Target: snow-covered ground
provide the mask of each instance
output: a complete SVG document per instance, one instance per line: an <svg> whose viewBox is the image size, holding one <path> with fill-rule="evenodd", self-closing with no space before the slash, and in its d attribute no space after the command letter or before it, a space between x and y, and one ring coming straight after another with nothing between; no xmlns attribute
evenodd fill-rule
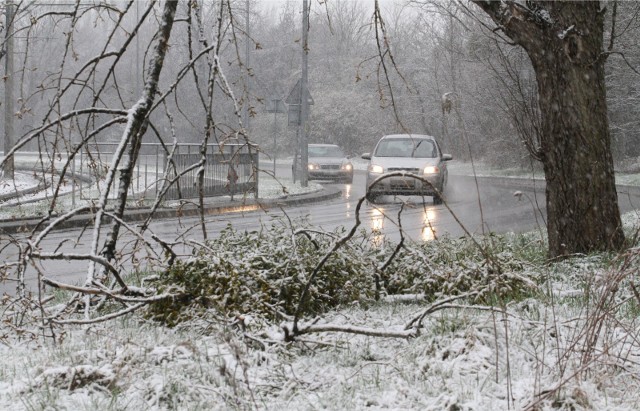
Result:
<svg viewBox="0 0 640 411"><path fill-rule="evenodd" d="M37 187L41 182L41 180L37 178L31 173L26 172L22 171L15 171L13 179L8 178L0 177L0 196L4 195L13 194L32 188Z"/></svg>

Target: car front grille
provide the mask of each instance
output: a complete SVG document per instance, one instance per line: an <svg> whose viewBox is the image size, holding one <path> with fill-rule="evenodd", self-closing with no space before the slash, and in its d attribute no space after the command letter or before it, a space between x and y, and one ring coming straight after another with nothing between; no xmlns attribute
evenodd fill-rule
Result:
<svg viewBox="0 0 640 411"><path fill-rule="evenodd" d="M396 180L392 179L389 184L389 187L393 190L398 190L402 191L407 190L414 190L415 188L415 181L411 179L401 180Z"/></svg>
<svg viewBox="0 0 640 411"><path fill-rule="evenodd" d="M389 169L388 167L388 172L406 172L410 173L417 174L421 171L420 170L419 168L415 168L395 167L390 167Z"/></svg>

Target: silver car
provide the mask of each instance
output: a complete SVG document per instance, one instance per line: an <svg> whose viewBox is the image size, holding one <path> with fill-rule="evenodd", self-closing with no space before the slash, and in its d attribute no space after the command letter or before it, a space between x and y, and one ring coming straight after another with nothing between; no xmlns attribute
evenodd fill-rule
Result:
<svg viewBox="0 0 640 411"><path fill-rule="evenodd" d="M374 202L381 195L410 195L433 196L433 204L442 204L442 195L447 182L448 174L446 162L453 159L450 154L443 154L435 138L427 135L407 134L384 135L376 145L373 154L369 153L362 154L362 158L370 161L367 173L366 184L369 201ZM395 172L402 172L416 175L428 181L436 188L437 192L433 190L431 186L407 174L386 178L373 185L374 181L383 175Z"/></svg>
<svg viewBox="0 0 640 411"><path fill-rule="evenodd" d="M339 180L351 184L353 180L353 166L348 157L344 153L340 147L334 144L308 144L308 180Z"/></svg>

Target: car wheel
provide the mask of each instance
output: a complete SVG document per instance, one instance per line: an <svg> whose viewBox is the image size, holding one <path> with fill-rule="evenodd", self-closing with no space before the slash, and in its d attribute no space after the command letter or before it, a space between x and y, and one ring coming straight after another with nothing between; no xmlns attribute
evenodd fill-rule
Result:
<svg viewBox="0 0 640 411"><path fill-rule="evenodd" d="M444 202L443 201L442 197L438 195L434 195L433 198L433 204L436 205L440 205Z"/></svg>
<svg viewBox="0 0 640 411"><path fill-rule="evenodd" d="M372 204L375 204L379 197L380 196L375 194L369 193L366 197L367 201Z"/></svg>

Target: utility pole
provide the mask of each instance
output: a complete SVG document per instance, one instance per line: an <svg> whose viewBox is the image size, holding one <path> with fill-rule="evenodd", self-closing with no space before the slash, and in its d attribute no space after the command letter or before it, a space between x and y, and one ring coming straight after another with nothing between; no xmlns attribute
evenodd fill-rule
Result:
<svg viewBox="0 0 640 411"><path fill-rule="evenodd" d="M249 107L250 85L250 77L249 73L250 67L250 0L246 0L245 31L246 29L245 56L245 74L246 100L244 105L243 120L244 127L248 133L249 127Z"/></svg>
<svg viewBox="0 0 640 411"><path fill-rule="evenodd" d="M5 114L4 137L4 149L5 161L3 169L5 178L14 179L14 156L8 157L8 153L13 147L13 139L14 129L13 124L14 102L13 90L14 82L14 70L13 57L14 59L13 45L14 37L12 32L14 13L13 4L12 0L6 0L5 47L5 96Z"/></svg>
<svg viewBox="0 0 640 411"><path fill-rule="evenodd" d="M135 75L134 73L135 79L135 89L134 102L141 98L141 94L140 79L141 75L140 66L140 32L143 30L139 30L136 36L136 54ZM135 3L136 25L139 21L139 1L136 1Z"/></svg>
<svg viewBox="0 0 640 411"><path fill-rule="evenodd" d="M309 25L308 0L303 0L302 49L302 75L300 91L301 113L300 119L301 125L300 142L301 164L301 187L308 187L308 134L309 130L308 119L309 115L308 84L308 37Z"/></svg>

